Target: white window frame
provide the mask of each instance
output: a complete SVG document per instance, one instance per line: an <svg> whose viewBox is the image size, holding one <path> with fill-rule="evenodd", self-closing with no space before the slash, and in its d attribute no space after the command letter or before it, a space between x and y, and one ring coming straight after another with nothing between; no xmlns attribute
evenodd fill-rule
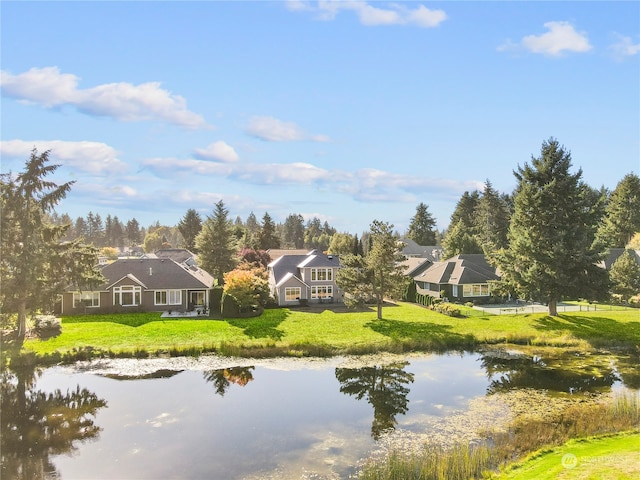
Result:
<svg viewBox="0 0 640 480"><path fill-rule="evenodd" d="M125 285L126 286L113 287L113 304L120 306L139 306L141 303L141 287L137 286ZM132 303L122 303L123 295L129 295L130 294L132 299Z"/></svg>
<svg viewBox="0 0 640 480"><path fill-rule="evenodd" d="M458 289L459 291L458 285L452 285L452 293L453 297L458 297Z"/></svg>
<svg viewBox="0 0 640 480"><path fill-rule="evenodd" d="M286 302L299 300L301 297L302 291L300 287L285 287L284 293L285 299Z"/></svg>
<svg viewBox="0 0 640 480"><path fill-rule="evenodd" d="M96 308L100 307L100 292L92 291L87 291L83 292L73 292L73 308L87 307L88 308Z"/></svg>
<svg viewBox="0 0 640 480"><path fill-rule="evenodd" d="M333 285L316 285L311 287L311 299L326 299L333 298Z"/></svg>
<svg viewBox="0 0 640 480"><path fill-rule="evenodd" d="M182 290L176 289L171 289L169 290L159 290L155 291L154 298L154 305L182 305ZM165 297L159 299L159 295Z"/></svg>
<svg viewBox="0 0 640 480"><path fill-rule="evenodd" d="M463 297L479 297L490 296L490 284L463 284Z"/></svg>
<svg viewBox="0 0 640 480"><path fill-rule="evenodd" d="M333 281L333 268L311 268L311 281Z"/></svg>

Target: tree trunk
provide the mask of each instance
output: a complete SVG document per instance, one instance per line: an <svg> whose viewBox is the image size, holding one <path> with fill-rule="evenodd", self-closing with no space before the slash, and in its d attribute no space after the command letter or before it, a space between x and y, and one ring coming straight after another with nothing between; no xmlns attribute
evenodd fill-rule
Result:
<svg viewBox="0 0 640 480"><path fill-rule="evenodd" d="M557 310L557 300L553 298L549 300L548 305L549 315L552 316L556 316L558 315Z"/></svg>
<svg viewBox="0 0 640 480"><path fill-rule="evenodd" d="M377 319L382 319L382 312L383 300L378 300L377 305Z"/></svg>
<svg viewBox="0 0 640 480"><path fill-rule="evenodd" d="M17 308L18 312L18 324L17 339L20 344L25 339L26 332L26 301L20 301Z"/></svg>

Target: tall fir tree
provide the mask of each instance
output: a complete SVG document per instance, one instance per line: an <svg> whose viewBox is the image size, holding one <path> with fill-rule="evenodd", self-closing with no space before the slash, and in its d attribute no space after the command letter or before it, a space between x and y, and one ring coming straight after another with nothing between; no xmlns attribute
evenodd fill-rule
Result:
<svg viewBox="0 0 640 480"><path fill-rule="evenodd" d="M473 219L476 241L480 246L484 252L490 252L507 246L507 237L509 228L510 214L508 205L505 200L493 187L490 181L486 180L484 189L478 200L474 212ZM471 252L460 252L463 253L473 253Z"/></svg>
<svg viewBox="0 0 640 480"><path fill-rule="evenodd" d="M429 211L427 205L421 202L417 207L415 215L411 220L406 235L406 237L414 241L419 245L424 246L432 246L436 245L436 221Z"/></svg>
<svg viewBox="0 0 640 480"><path fill-rule="evenodd" d="M276 226L268 212L265 212L262 220L262 224L258 234L258 245L260 250L276 249L280 248L280 239L276 232Z"/></svg>
<svg viewBox="0 0 640 480"><path fill-rule="evenodd" d="M224 274L234 269L237 263L237 254L238 248L236 239L233 233L233 226L228 217L228 212L222 200L216 203L214 211L212 215L208 215L203 224L201 232L197 236L194 242L199 253L198 256L200 266L206 271L210 273L216 280L218 285L224 285Z"/></svg>
<svg viewBox="0 0 640 480"><path fill-rule="evenodd" d="M595 231L598 220L589 187L581 181L582 171L571 175L571 154L552 137L543 143L540 156L514 173L518 183L514 196L515 208L510 225L508 246L489 255L490 260L503 272L497 289L503 291L512 290L527 299L547 303L550 316L557 316L557 302L564 298L574 298L601 299L606 298L608 288L606 271L597 265L602 258L600 253L594 246Z"/></svg>
<svg viewBox="0 0 640 480"><path fill-rule="evenodd" d="M184 216L178 224L178 230L182 236L184 247L192 252L197 253L197 247L196 249L195 239L202 229L202 220L200 214L194 209L188 209Z"/></svg>
<svg viewBox="0 0 640 480"><path fill-rule="evenodd" d="M636 232L640 232L640 177L632 173L625 176L617 185L615 189L611 194L606 205L604 217L601 225L598 231L598 239L605 247L612 248L623 248L629 243Z"/></svg>
<svg viewBox="0 0 640 480"><path fill-rule="evenodd" d="M0 174L0 237L0 274L2 281L1 297L4 313L17 313L17 337L22 340L26 332L26 318L28 313L40 310L50 312L56 297L69 285L84 286L102 281L102 277L97 268L97 249L82 244L79 240L68 242L60 242L70 225L55 225L49 221L49 215L60 201L66 197L74 182L69 182L59 185L47 179L60 166L49 164L49 150L39 154L35 148L26 163L24 171L14 178L11 173Z"/></svg>

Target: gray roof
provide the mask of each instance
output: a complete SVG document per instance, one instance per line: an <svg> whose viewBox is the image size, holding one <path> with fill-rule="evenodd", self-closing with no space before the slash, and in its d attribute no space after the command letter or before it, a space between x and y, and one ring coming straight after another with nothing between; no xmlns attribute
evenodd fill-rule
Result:
<svg viewBox="0 0 640 480"><path fill-rule="evenodd" d="M187 249L179 248L171 248L167 249L163 249L157 250L154 253L157 258L163 258L170 259L180 264L197 265L195 260L195 256L192 252Z"/></svg>
<svg viewBox="0 0 640 480"><path fill-rule="evenodd" d="M213 276L198 267L182 265L170 259L160 258L141 258L139 259L120 259L101 268L101 272L108 282L102 288L107 288L126 277L133 278L150 290L169 289L195 289L212 288L214 281Z"/></svg>
<svg viewBox="0 0 640 480"><path fill-rule="evenodd" d="M413 278L417 281L438 284L465 284L486 283L490 280L499 280L499 276L496 272L496 268L490 265L483 254L460 254L442 262L436 262L419 275Z"/></svg>
<svg viewBox="0 0 640 480"><path fill-rule="evenodd" d="M610 270L612 266L624 252L626 248L611 248L606 255L599 265L607 270ZM632 253L637 263L640 264L640 250L631 250Z"/></svg>
<svg viewBox="0 0 640 480"><path fill-rule="evenodd" d="M323 268L340 267L339 257L336 255L326 255L315 250L303 255L285 255L281 256L269 264L269 268L273 273L275 283L279 284L287 273L290 273L297 277L301 268Z"/></svg>
<svg viewBox="0 0 640 480"><path fill-rule="evenodd" d="M436 246L422 246L417 244L414 240L405 237L401 239L401 240L405 245L401 253L407 257L413 257L426 258L433 262L439 261L442 251L442 247Z"/></svg>

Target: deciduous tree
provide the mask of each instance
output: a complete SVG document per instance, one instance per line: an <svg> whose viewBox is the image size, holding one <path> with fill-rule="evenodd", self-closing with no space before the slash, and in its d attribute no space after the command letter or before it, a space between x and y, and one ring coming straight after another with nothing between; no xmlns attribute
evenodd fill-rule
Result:
<svg viewBox="0 0 640 480"><path fill-rule="evenodd" d="M628 249L621 254L611 267L609 274L612 285L612 292L627 298L640 293L640 264L637 262L635 253L632 250Z"/></svg>

